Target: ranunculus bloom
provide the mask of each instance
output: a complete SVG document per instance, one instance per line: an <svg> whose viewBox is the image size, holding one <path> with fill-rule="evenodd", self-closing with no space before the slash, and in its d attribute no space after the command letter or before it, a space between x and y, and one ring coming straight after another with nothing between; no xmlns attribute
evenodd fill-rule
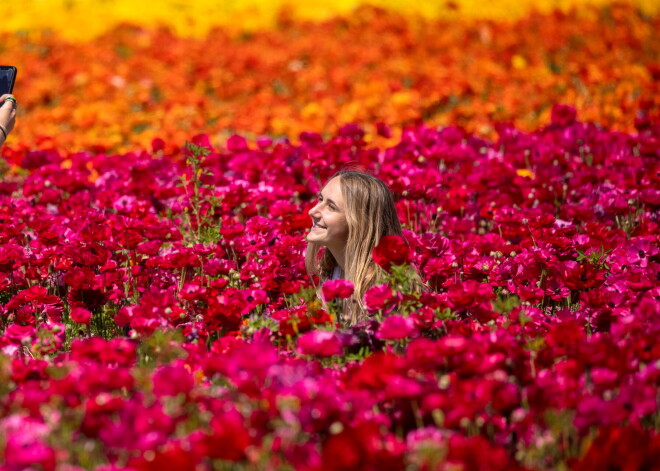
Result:
<svg viewBox="0 0 660 471"><path fill-rule="evenodd" d="M359 438L355 435L353 430L348 429L338 434L329 436L323 447L323 454L324 470L332 471L337 470L354 470L359 469L361 464L365 458L363 455L367 452L361 445Z"/></svg>
<svg viewBox="0 0 660 471"><path fill-rule="evenodd" d="M13 343L20 344L23 340L27 339L32 336L36 333L35 327L27 325L28 326L17 325L19 324L12 324L7 327L4 335L7 339Z"/></svg>
<svg viewBox="0 0 660 471"><path fill-rule="evenodd" d="M179 394L187 394L194 388L194 381L191 373L183 365L165 365L157 369L153 376L153 391L156 396L176 396Z"/></svg>
<svg viewBox="0 0 660 471"><path fill-rule="evenodd" d="M390 128L384 123L383 122L380 122L376 123L376 128L378 135L379 135L383 137L388 138L392 137L392 132Z"/></svg>
<svg viewBox="0 0 660 471"><path fill-rule="evenodd" d="M468 280L451 285L448 290L448 296L450 300L456 308L467 308L477 304L494 298L493 289L491 285L487 283L483 283L473 280Z"/></svg>
<svg viewBox="0 0 660 471"><path fill-rule="evenodd" d="M251 444L253 440L241 414L236 409L224 410L221 415L215 416L211 421L211 433L205 436L202 442L202 449L204 454L210 458L219 459L230 461L239 461L245 457L246 450Z"/></svg>
<svg viewBox="0 0 660 471"><path fill-rule="evenodd" d="M298 338L298 352L307 355L315 355L323 357L328 357L341 354L342 350L341 342L334 332L330 331L313 330L302 335Z"/></svg>
<svg viewBox="0 0 660 471"><path fill-rule="evenodd" d="M627 250L627 262L630 264L637 264L643 268L647 267L649 258L654 256L659 253L658 247L649 239L635 238L637 239L632 240L630 245Z"/></svg>
<svg viewBox="0 0 660 471"><path fill-rule="evenodd" d="M75 322L81 324L89 325L91 320L92 314L90 311L84 308L73 308L70 313L71 319Z"/></svg>
<svg viewBox="0 0 660 471"><path fill-rule="evenodd" d="M381 310L389 310L399 302L402 298L400 293L394 293L389 284L385 283L386 284L377 285L372 287L367 290L364 297L364 301L368 311L371 312L375 312Z"/></svg>
<svg viewBox="0 0 660 471"><path fill-rule="evenodd" d="M166 145L165 141L161 138L157 137L153 139L151 143L152 151L154 153L165 149Z"/></svg>
<svg viewBox="0 0 660 471"><path fill-rule="evenodd" d="M392 265L402 265L407 264L411 260L412 254L405 239L396 235L387 235L382 237L379 243L374 249L372 253L372 257L377 264L386 270L390 270Z"/></svg>
<svg viewBox="0 0 660 471"><path fill-rule="evenodd" d="M44 443L46 436L45 431L48 427L44 424L40 424L36 420L24 418L21 429L14 430L14 424L5 422L0 425L0 429L5 433L7 438L3 463L3 469L32 469L55 470L56 462L56 454L54 449ZM14 422L13 417L11 422Z"/></svg>
<svg viewBox="0 0 660 471"><path fill-rule="evenodd" d="M552 123L561 126L566 126L573 123L576 118L576 109L570 106L558 104L556 104L552 107L551 114L551 119Z"/></svg>
<svg viewBox="0 0 660 471"><path fill-rule="evenodd" d="M242 151L248 149L247 141L244 137L237 135L232 135L227 141L227 148L231 151Z"/></svg>
<svg viewBox="0 0 660 471"><path fill-rule="evenodd" d="M414 320L409 317L405 317L398 315L394 315L386 318L381 325L376 335L377 338L384 340L400 340L409 337L415 330Z"/></svg>
<svg viewBox="0 0 660 471"><path fill-rule="evenodd" d="M354 291L354 287L353 283L347 280L340 279L336 280L332 280L325 282L322 286L322 291L325 302L337 298L341 298L343 299L348 298L352 295Z"/></svg>

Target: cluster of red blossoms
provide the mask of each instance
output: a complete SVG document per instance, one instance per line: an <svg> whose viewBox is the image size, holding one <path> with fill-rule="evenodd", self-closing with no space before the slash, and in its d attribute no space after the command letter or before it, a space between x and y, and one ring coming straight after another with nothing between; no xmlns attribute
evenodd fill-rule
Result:
<svg viewBox="0 0 660 471"><path fill-rule="evenodd" d="M263 138L253 144L236 135L220 150L201 134L181 152L168 154L163 141L154 141L152 151L117 155L4 150L4 157L21 172L6 175L0 185L0 436L2 469L99 470L296 469L306 470L493 469L657 469L660 458L658 391L660 384L660 247L660 124L640 121L636 135L614 132L577 121L573 108L555 106L552 124L531 134L501 125L497 141L485 141L454 127L436 129L418 125L403 130L401 141L388 148L368 147L363 129L350 124L326 141L318 134L302 133L299 144ZM317 299L302 263L309 208L326 178L347 164L359 164L385 181L393 190L406 239L386 239L372 256L390 275L389 282L368 290L365 301L372 318L367 324L346 329ZM337 281L322 287L326 299L352 295L350 283ZM425 289L414 289L401 265L414 265Z"/></svg>

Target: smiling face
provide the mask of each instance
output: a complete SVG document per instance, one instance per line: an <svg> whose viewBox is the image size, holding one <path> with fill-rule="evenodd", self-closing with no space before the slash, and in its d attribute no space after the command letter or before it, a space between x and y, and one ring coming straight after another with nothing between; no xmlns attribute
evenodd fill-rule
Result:
<svg viewBox="0 0 660 471"><path fill-rule="evenodd" d="M312 220L312 227L307 236L307 241L319 244L328 248L336 257L344 251L348 237L349 231L345 213L345 206L341 188L340 178L337 177L330 180L322 190L319 195L317 204L308 212Z"/></svg>

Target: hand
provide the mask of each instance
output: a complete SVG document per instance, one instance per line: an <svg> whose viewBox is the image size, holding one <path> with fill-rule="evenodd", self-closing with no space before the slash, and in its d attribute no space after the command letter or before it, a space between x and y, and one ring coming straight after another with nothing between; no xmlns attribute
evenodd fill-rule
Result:
<svg viewBox="0 0 660 471"><path fill-rule="evenodd" d="M10 100L5 101L8 97L12 97L14 96L9 94L5 94L0 97L0 125L5 129L8 135L13 129L15 124L16 112L16 103ZM0 143L4 140L4 136L0 130Z"/></svg>

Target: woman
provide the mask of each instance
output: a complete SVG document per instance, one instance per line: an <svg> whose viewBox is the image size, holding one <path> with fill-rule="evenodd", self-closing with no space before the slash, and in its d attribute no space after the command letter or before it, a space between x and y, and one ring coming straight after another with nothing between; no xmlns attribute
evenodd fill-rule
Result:
<svg viewBox="0 0 660 471"><path fill-rule="evenodd" d="M13 130L15 123L16 111L17 103L13 95L5 94L0 97L0 147L5 142L9 134Z"/></svg>
<svg viewBox="0 0 660 471"><path fill-rule="evenodd" d="M402 235L402 229L396 211L392 196L386 185L378 178L362 172L349 170L339 172L332 177L320 192L318 202L309 212L313 225L307 236L308 246L306 254L306 266L310 276L317 275L321 284L331 279L343 278L352 282L354 286L354 293L351 299L344 302L342 324L354 325L366 319L366 312L363 300L366 290L379 283L384 272L375 263L372 258L373 249L384 235Z"/></svg>

